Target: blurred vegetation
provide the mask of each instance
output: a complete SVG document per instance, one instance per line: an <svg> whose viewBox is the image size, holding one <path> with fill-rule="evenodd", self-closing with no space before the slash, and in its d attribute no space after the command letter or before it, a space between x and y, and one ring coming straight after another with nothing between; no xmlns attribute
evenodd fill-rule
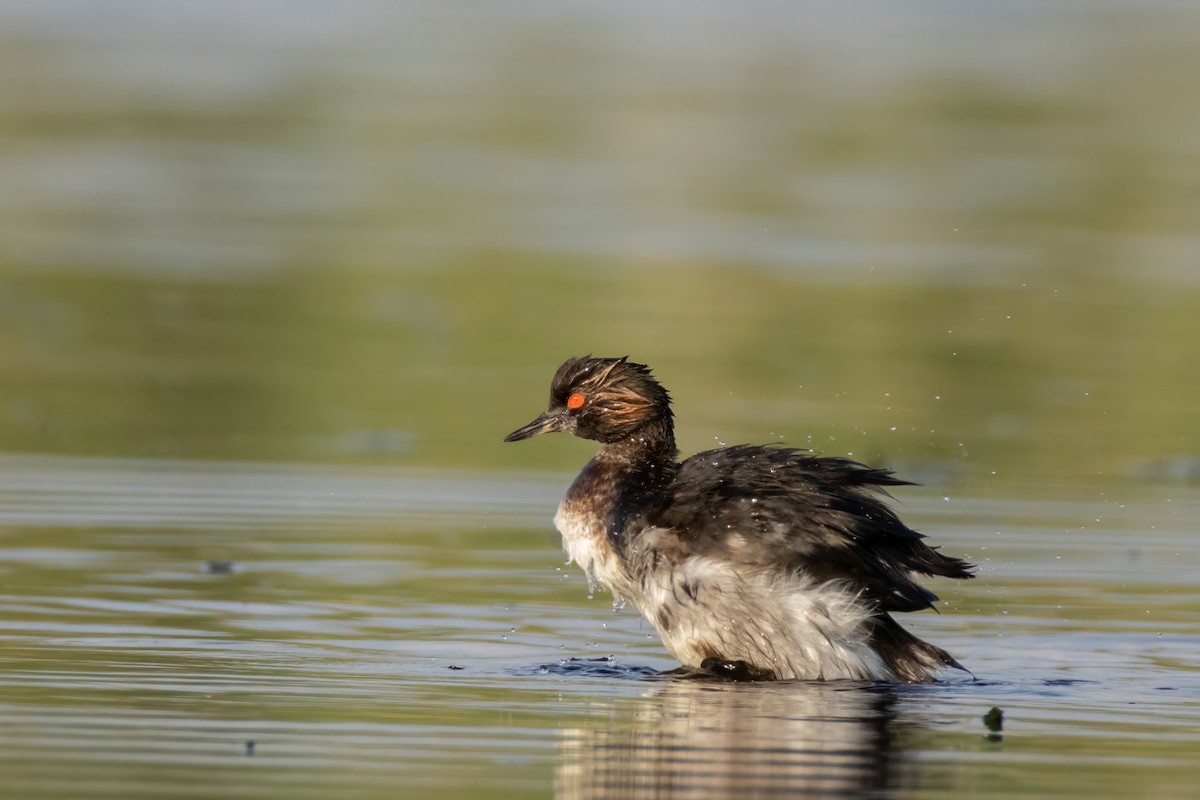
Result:
<svg viewBox="0 0 1200 800"><path fill-rule="evenodd" d="M7 283L5 402L0 438L6 450L200 458L343 461L470 467L573 467L588 446L574 443L501 446L499 439L543 408L550 374L564 356L586 352L629 355L650 362L675 395L684 450L702 449L719 441L774 440L875 460L946 466L961 472L1074 479L1123 474L1133 460L1192 453L1200 428L1194 409L1198 298L1193 291L1142 286L1123 279L1073 281L1033 276L1014 286L930 285L926 282L844 285L710 266L611 270L600 263L525 262L403 274L364 270L289 270L251 281L191 283L107 274L24 275Z"/></svg>
<svg viewBox="0 0 1200 800"><path fill-rule="evenodd" d="M1178 7L1154 7L1134 17L1114 8L1080 19L1061 9L1032 27L1022 14L939 18L934 38L927 18L892 19L894 37L868 42L839 15L801 26L732 19L746 37L717 50L685 48L722 27L702 16L676 31L679 41L647 41L597 9L551 14L532 26L480 8L479 27L432 7L412 16L356 7L322 28L319 9L273 23L271 38L242 37L201 14L187 26L148 8L140 26L63 16L0 33L0 175L9 191L0 249L0 450L31 452L571 469L588 450L578 441L501 447L500 437L539 411L552 370L570 354L626 354L653 365L678 401L681 446L688 452L722 441L775 440L897 465L924 480L1069 482L1128 475L1141 463L1197 455L1197 343L1200 339L1200 108L1192 100L1196 53Z"/></svg>

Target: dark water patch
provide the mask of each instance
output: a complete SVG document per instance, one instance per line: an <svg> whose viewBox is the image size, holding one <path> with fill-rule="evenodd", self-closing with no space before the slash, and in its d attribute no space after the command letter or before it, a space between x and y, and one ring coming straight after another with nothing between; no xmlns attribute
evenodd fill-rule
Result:
<svg viewBox="0 0 1200 800"><path fill-rule="evenodd" d="M528 676L542 676L549 675L576 678L602 678L640 680L658 675L659 671L650 666L625 664L612 655L603 657L569 657L553 663L544 664L534 667L521 668L510 670L510 674Z"/></svg>

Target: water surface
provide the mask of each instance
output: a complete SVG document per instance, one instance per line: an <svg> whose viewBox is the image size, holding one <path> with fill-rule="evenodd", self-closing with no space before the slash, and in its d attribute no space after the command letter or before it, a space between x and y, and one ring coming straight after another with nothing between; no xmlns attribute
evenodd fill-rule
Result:
<svg viewBox="0 0 1200 800"><path fill-rule="evenodd" d="M1195 529L1200 520L1200 495L1127 490L1119 501L1081 494L1067 500L949 497L918 489L903 492L907 517L947 549L982 565L978 581L942 586L942 614L909 615L906 624L955 653L975 674L948 673L937 685L889 687L852 683L724 684L655 676L673 666L650 629L630 613L614 613L607 595L589 599L582 575L567 567L546 519L567 475L479 477L459 473L16 457L2 459L4 547L0 554L2 767L7 794L25 797L123 796L354 797L437 794L449 796L770 796L800 791L905 796L1012 796L1017 793L1187 797L1197 788L1193 753L1200 727ZM1004 711L1003 730L990 734L981 717L995 706Z"/></svg>

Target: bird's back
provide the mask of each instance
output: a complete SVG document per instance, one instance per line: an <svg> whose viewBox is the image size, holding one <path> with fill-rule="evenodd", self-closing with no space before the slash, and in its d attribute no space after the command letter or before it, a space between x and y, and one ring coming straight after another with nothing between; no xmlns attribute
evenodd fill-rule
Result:
<svg viewBox="0 0 1200 800"><path fill-rule="evenodd" d="M674 529L695 551L739 563L803 572L815 580L841 580L885 611L912 611L931 607L937 597L916 582L915 574L962 578L972 577L970 565L927 546L922 535L908 528L886 504L888 486L909 485L888 470L871 468L847 459L815 456L789 447L740 445L698 453L682 462L657 511L646 520L653 526Z"/></svg>

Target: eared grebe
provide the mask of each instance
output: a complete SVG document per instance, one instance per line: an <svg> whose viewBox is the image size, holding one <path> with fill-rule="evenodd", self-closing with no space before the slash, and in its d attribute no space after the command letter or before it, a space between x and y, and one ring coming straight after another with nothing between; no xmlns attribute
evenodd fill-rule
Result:
<svg viewBox="0 0 1200 800"><path fill-rule="evenodd" d="M894 620L889 612L930 609L937 597L917 583L918 574L970 579L973 566L933 550L884 503L885 487L908 484L886 471L841 458L818 457L788 447L741 445L710 450L677 462L670 397L646 366L618 358L587 357L566 360L552 379L548 411L506 437L511 442L558 430L601 442L601 448L571 485L554 518L568 556L619 600L630 601L655 628L669 651L685 666L731 677L763 679L857 679L926 682L943 666L962 668L947 652L912 635Z"/></svg>

